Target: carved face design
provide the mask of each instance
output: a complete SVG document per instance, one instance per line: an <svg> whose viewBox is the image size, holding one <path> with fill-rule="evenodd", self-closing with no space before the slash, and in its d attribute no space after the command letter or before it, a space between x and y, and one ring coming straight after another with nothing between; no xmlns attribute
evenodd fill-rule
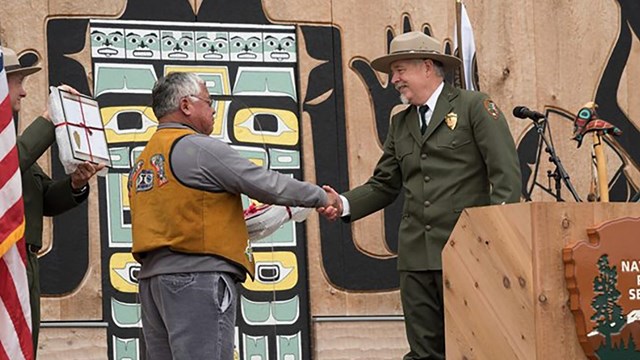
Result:
<svg viewBox="0 0 640 360"><path fill-rule="evenodd" d="M124 58L125 56L124 29L93 28L91 31L91 42L92 56L96 58Z"/></svg>
<svg viewBox="0 0 640 360"><path fill-rule="evenodd" d="M263 50L262 33L230 33L230 57L232 61L263 61Z"/></svg>
<svg viewBox="0 0 640 360"><path fill-rule="evenodd" d="M126 52L127 58L152 59L160 59L160 37L158 31L140 30L126 30Z"/></svg>
<svg viewBox="0 0 640 360"><path fill-rule="evenodd" d="M195 48L194 33L187 31L183 32L179 31L161 31L161 42L162 58L168 60L195 60Z"/></svg>
<svg viewBox="0 0 640 360"><path fill-rule="evenodd" d="M198 60L221 61L229 61L229 38L227 32L196 32L196 57Z"/></svg>
<svg viewBox="0 0 640 360"><path fill-rule="evenodd" d="M296 62L296 43L295 34L291 33L290 34L284 33L264 33L264 59L268 62Z"/></svg>

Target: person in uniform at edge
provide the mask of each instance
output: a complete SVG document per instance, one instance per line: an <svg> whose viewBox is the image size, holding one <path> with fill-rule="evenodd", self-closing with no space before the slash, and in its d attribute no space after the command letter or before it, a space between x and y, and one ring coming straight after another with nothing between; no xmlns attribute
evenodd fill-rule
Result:
<svg viewBox="0 0 640 360"><path fill-rule="evenodd" d="M255 165L225 143L208 136L212 132L214 111L209 93L202 79L191 73L172 73L156 82L152 94L153 110L159 122L158 128L133 166L129 179L129 187L133 240L132 252L141 265L139 276L139 293L142 310L143 335L149 360L175 359L233 359L235 315L238 296L236 284L245 280L247 272L253 277L254 265L250 251L241 198L241 193L264 203L318 208L337 201L335 193L328 195L322 188Z"/></svg>
<svg viewBox="0 0 640 360"><path fill-rule="evenodd" d="M454 69L460 65L459 59L441 53L442 46L439 41L421 32L409 32L396 37L391 41L389 54L373 60L372 68L390 74L392 83L399 92L403 102L410 106L393 116L382 154L370 179L364 184L342 194L341 199L330 207L318 210L331 220L341 216L344 221L354 221L379 210L392 203L400 192L404 190L405 200L399 231L398 264L401 299L410 351L404 356L404 360L433 359L445 359L444 319L441 252L462 210L469 207L519 202L521 190L521 178L515 145L504 115L488 96L480 92L460 90L444 82L445 71Z"/></svg>
<svg viewBox="0 0 640 360"><path fill-rule="evenodd" d="M40 322L40 286L38 252L42 248L43 216L55 216L63 213L79 205L88 198L90 188L87 181L105 166L87 162L80 164L76 170L69 176L56 180L51 179L36 162L55 141L55 128L50 119L47 110L29 125L17 139L17 143L22 181L23 198L25 213L25 231L24 235L27 247L27 270L30 300L34 357L37 351ZM23 85L26 77L39 71L41 67L22 65L15 51L9 48L3 47L5 69L7 77L9 95L13 113L18 114L21 108L21 100L26 97L27 93ZM68 86L62 86L65 90L77 93L75 89Z"/></svg>

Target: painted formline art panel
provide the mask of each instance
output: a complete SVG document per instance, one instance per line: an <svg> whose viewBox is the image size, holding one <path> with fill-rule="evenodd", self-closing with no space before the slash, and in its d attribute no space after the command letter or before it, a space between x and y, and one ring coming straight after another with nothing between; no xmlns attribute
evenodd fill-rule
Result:
<svg viewBox="0 0 640 360"><path fill-rule="evenodd" d="M256 301L252 301L243 296L240 297L241 313L245 322L251 326L256 326L289 325L293 324L298 320L300 313L300 301L298 295L288 300L278 300L262 302Z"/></svg>
<svg viewBox="0 0 640 360"><path fill-rule="evenodd" d="M136 360L140 359L140 344L138 338L120 338L116 336L112 336L112 343L113 355L112 359L117 360Z"/></svg>
<svg viewBox="0 0 640 360"><path fill-rule="evenodd" d="M104 292L104 310L109 315L110 357L120 359L139 357L141 343L128 340L138 337L140 324L136 316L139 306L136 302L138 264L131 256L131 226L127 188L128 172L146 143L157 129L157 120L151 108L151 89L158 78L172 72L187 71L196 73L204 80L216 111L212 136L231 145L246 158L261 166L286 171L288 176L300 177L301 159L299 148L300 128L297 101L297 60L295 27L232 24L181 23L138 21L91 21L89 33L96 29L120 42L116 56L105 55L113 45L92 43L95 94L101 105L103 120L108 131L110 155L116 165L105 179L104 194L106 227L102 232L109 262L110 282ZM268 238L254 243L258 259L256 280L241 290L251 300L268 292L301 290L292 300L275 305L292 313L282 319L276 311L269 321L285 324L278 332L284 332L283 340L298 332L301 345L308 335L307 324L299 319L299 313L307 309L306 285L299 282L298 258L297 237L303 235L303 230L290 222ZM276 350L282 347L280 338L266 336L274 331L267 326L255 327L239 318L236 341L236 359L256 359L256 356L242 356L250 343L238 334L247 332L254 336L264 335L263 359L276 358ZM288 351L287 359L302 359L301 349ZM287 247L288 252L270 253L276 247ZM259 308L261 303L249 303L244 307ZM242 200L247 207L251 200L246 198ZM120 32L123 38L113 38ZM259 322L260 317L248 317ZM296 349L295 340L290 347Z"/></svg>
<svg viewBox="0 0 640 360"><path fill-rule="evenodd" d="M277 251L279 252L254 252L255 268L255 278L253 281L249 276L243 284L244 288L251 291L260 291L265 292L289 290L296 286L298 279L297 259L294 253Z"/></svg>
<svg viewBox="0 0 640 360"><path fill-rule="evenodd" d="M245 26L237 24L194 23L91 20L91 51L94 58L179 61L208 61L297 63L297 41L293 26L271 26L267 25ZM235 31L228 31L231 27Z"/></svg>

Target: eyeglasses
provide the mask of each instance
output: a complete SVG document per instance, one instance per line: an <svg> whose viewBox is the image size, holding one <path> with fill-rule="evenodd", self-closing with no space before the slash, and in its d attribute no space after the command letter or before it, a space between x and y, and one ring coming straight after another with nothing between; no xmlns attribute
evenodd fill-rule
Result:
<svg viewBox="0 0 640 360"><path fill-rule="evenodd" d="M192 97L207 103L210 107L212 106L214 101L212 99L208 98L203 98L197 95L189 95L189 97Z"/></svg>

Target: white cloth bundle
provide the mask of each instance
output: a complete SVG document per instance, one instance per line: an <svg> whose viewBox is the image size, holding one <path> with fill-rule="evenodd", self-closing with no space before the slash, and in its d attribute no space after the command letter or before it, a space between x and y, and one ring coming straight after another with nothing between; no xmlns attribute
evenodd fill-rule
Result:
<svg viewBox="0 0 640 360"><path fill-rule="evenodd" d="M254 241L264 238L272 234L285 223L291 220L298 222L305 221L311 212L312 208L292 207L277 205L265 205L255 206L253 203L249 208L245 209L244 216L249 235L249 240Z"/></svg>
<svg viewBox="0 0 640 360"><path fill-rule="evenodd" d="M58 88L51 86L50 88L49 101L49 114L55 129L56 142L59 150L59 158L64 168L66 174L72 174L77 168L81 164L85 161L74 158L72 148L68 131L64 112L62 102ZM108 168L106 167L97 173L98 176L106 176L108 172Z"/></svg>

